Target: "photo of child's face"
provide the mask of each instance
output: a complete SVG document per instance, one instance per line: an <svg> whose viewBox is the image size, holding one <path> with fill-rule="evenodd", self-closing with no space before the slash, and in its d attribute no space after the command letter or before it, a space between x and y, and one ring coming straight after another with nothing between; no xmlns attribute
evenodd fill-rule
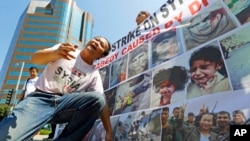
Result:
<svg viewBox="0 0 250 141"><path fill-rule="evenodd" d="M155 48L155 52L157 53L158 57L159 60L163 60L171 57L177 53L179 52L178 42L177 44L176 40L176 36L168 38L167 38L163 40L159 43L157 45Z"/></svg>
<svg viewBox="0 0 250 141"><path fill-rule="evenodd" d="M137 74L143 72L145 70L147 63L147 54L146 52L142 52L140 53L132 59L132 60L129 66L130 66L130 69L135 70L133 71Z"/></svg>
<svg viewBox="0 0 250 141"><path fill-rule="evenodd" d="M170 96L174 93L175 89L175 87L172 83L168 82L170 83L165 86L161 86L159 90L159 94L160 93L162 97L167 97L165 98L172 97Z"/></svg>
<svg viewBox="0 0 250 141"><path fill-rule="evenodd" d="M201 87L206 86L207 82L212 80L214 78L215 74L220 67L221 66L217 65L213 62L201 60L196 60L198 61L194 61L191 67L190 71L192 80L197 84L201 86Z"/></svg>

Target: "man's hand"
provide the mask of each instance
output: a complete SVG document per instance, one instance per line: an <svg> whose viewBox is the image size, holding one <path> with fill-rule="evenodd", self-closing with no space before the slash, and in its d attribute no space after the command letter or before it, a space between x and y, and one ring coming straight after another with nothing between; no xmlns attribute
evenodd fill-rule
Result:
<svg viewBox="0 0 250 141"><path fill-rule="evenodd" d="M200 115L202 115L204 113L208 113L209 111L208 107L204 104L203 103L203 107L200 109L199 114Z"/></svg>
<svg viewBox="0 0 250 141"><path fill-rule="evenodd" d="M75 49L79 46L75 45L74 45L70 43L62 43L59 47L55 52L60 56L63 58L68 60L75 59L75 57L71 54L70 53L70 52L75 51L77 50Z"/></svg>
<svg viewBox="0 0 250 141"><path fill-rule="evenodd" d="M180 108L180 112L184 113L186 109L187 103L184 104L184 103L178 108Z"/></svg>
<svg viewBox="0 0 250 141"><path fill-rule="evenodd" d="M43 49L39 50L32 55L30 61L34 64L45 65L49 63L50 62L60 59L64 58L65 59L70 60L75 58L71 53L74 51L76 51L77 46L70 43L61 43L54 46L51 48Z"/></svg>
<svg viewBox="0 0 250 141"><path fill-rule="evenodd" d="M105 140L106 141L112 141L112 137L113 139L112 134L113 133L106 133Z"/></svg>

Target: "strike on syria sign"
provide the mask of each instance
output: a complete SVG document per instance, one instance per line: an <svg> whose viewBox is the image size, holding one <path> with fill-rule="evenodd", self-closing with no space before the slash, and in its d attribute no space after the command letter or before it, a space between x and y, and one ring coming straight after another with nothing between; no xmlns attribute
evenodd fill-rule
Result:
<svg viewBox="0 0 250 141"><path fill-rule="evenodd" d="M173 1L167 2L161 6L159 10L155 12L147 19L134 30L114 43L112 44L111 53L109 56L96 62L95 66L97 67L95 68L101 68L124 56L133 50L138 47L146 41L154 37L160 33L170 30L172 30L184 26L186 26L181 24L181 22L189 17L197 15L200 12L207 7L208 7L217 1L215 0L192 0L188 1L180 0Z"/></svg>

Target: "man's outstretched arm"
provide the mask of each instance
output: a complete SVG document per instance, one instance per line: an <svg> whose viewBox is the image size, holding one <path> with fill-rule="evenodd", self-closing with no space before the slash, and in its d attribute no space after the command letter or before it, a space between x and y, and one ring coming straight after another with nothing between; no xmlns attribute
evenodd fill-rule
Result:
<svg viewBox="0 0 250 141"><path fill-rule="evenodd" d="M109 109L107 104L106 103L101 113L101 116L100 117L102 121L104 127L106 131L105 141L112 141L112 129L110 119L109 113Z"/></svg>

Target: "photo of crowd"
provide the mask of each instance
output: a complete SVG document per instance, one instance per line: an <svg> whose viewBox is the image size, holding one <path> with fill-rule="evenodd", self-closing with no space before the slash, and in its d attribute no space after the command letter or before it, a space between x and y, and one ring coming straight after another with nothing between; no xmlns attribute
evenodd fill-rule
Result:
<svg viewBox="0 0 250 141"><path fill-rule="evenodd" d="M250 125L250 108L246 108L246 106L241 105L238 109L234 107L224 109L226 105L230 104L230 101L226 101L221 97L225 97L226 93L215 96L219 99L215 103L210 101L216 97L210 95L194 100L191 102L182 102L161 107L161 108L141 110L136 111L128 113L122 114L112 117L112 127L114 131L114 137L113 137L115 141L159 141L200 141L204 139L214 141L229 141L230 133L230 125ZM104 130L101 122L97 121L91 132L89 134L89 139L97 139L97 133L100 137L102 134L100 131ZM230 94L227 99L235 99L237 96L234 94ZM244 99L249 99L249 95L239 95ZM97 141L102 141L102 138ZM204 101L205 98L208 101Z"/></svg>

